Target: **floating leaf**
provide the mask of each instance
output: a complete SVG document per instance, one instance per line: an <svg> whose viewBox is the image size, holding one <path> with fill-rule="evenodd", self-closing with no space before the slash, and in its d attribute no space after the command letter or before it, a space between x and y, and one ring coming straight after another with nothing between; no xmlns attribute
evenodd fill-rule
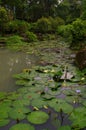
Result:
<svg viewBox="0 0 86 130"><path fill-rule="evenodd" d="M30 101L28 100L18 100L14 101L12 105L16 107L16 106L20 106L21 107L25 105L29 105L30 103Z"/></svg>
<svg viewBox="0 0 86 130"><path fill-rule="evenodd" d="M71 130L71 127L69 126L62 126L57 130Z"/></svg>
<svg viewBox="0 0 86 130"><path fill-rule="evenodd" d="M0 100L5 98L6 94L5 92L0 92Z"/></svg>
<svg viewBox="0 0 86 130"><path fill-rule="evenodd" d="M84 107L78 107L80 108L76 108L72 113L70 117L70 119L71 119L73 123L72 122L72 127L76 127L77 129L77 127L83 129L81 128L85 128L86 126L86 108Z"/></svg>
<svg viewBox="0 0 86 130"><path fill-rule="evenodd" d="M18 123L20 124L17 124L11 127L9 130L35 130L35 129L32 125L23 123Z"/></svg>
<svg viewBox="0 0 86 130"><path fill-rule="evenodd" d="M29 100L34 99L41 97L40 96L40 94L34 93L30 93L32 92L29 93L24 95L24 99L31 99Z"/></svg>
<svg viewBox="0 0 86 130"><path fill-rule="evenodd" d="M28 116L27 118L29 122L33 123L34 124L41 124L45 123L48 119L49 118L48 114L42 111L33 111L35 112L31 112Z"/></svg>
<svg viewBox="0 0 86 130"><path fill-rule="evenodd" d="M31 103L31 105L36 107L41 108L48 103L46 103L46 102L41 99L34 99Z"/></svg>
<svg viewBox="0 0 86 130"><path fill-rule="evenodd" d="M64 101L65 100L59 99L54 99L52 100L48 103L50 107L52 107L55 111L60 112L61 109L64 113L68 113L72 112L73 109L72 105L69 104Z"/></svg>
<svg viewBox="0 0 86 130"><path fill-rule="evenodd" d="M27 116L25 114L30 112L30 109L24 107L18 106L20 107L17 106L16 108L12 108L12 109L9 113L10 118L17 120L15 119L17 119L21 120L25 118Z"/></svg>
<svg viewBox="0 0 86 130"><path fill-rule="evenodd" d="M11 108L10 107L5 105L5 103L3 106L3 103L0 107L0 118L8 118L8 112L10 112Z"/></svg>
<svg viewBox="0 0 86 130"><path fill-rule="evenodd" d="M85 99L82 103L86 108L86 101Z"/></svg>
<svg viewBox="0 0 86 130"><path fill-rule="evenodd" d="M7 125L10 121L11 120L6 119L2 119L0 116L0 127Z"/></svg>

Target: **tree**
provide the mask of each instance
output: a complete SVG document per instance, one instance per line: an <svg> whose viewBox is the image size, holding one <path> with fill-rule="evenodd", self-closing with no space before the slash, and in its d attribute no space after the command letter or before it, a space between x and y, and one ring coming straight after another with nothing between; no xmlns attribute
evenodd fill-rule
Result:
<svg viewBox="0 0 86 130"><path fill-rule="evenodd" d="M82 0L82 9L81 18L86 20L86 0Z"/></svg>
<svg viewBox="0 0 86 130"><path fill-rule="evenodd" d="M0 10L0 28L2 35L4 32L6 27L6 23L7 23L9 19L8 18L8 14L7 10L3 7L1 7Z"/></svg>

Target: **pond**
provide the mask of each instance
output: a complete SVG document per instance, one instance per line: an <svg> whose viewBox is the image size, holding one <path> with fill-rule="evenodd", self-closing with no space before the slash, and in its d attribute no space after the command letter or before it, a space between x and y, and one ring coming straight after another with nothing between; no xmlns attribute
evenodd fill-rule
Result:
<svg viewBox="0 0 86 130"><path fill-rule="evenodd" d="M0 130L15 130L20 129L25 130L25 127L30 127L30 130L66 130L77 130L75 129L82 130L80 129L85 130L86 126L86 84L85 80L86 78L84 75L82 76L80 71L79 70L77 74L76 72L76 68L74 65L74 52L71 53L71 52L68 46L62 43L60 45L58 41L52 42L52 41L48 44L43 42L43 44L34 44L33 46L29 46L27 50L22 50L26 52L9 50L5 48L0 48L0 104Z"/></svg>
<svg viewBox="0 0 86 130"><path fill-rule="evenodd" d="M13 91L17 89L19 87L15 85L15 81L13 77L12 79L13 74L18 73L22 72L20 71L23 70L25 68L31 67L35 64L37 64L38 60L38 58L34 55L29 55L25 53L20 51L18 52L12 51L14 50L9 50L5 48L0 48L0 91L8 91L6 92L11 91Z"/></svg>

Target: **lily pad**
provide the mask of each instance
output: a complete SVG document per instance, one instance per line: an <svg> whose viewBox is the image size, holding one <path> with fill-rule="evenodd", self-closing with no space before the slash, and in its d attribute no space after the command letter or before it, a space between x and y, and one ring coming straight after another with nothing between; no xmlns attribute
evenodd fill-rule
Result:
<svg viewBox="0 0 86 130"><path fill-rule="evenodd" d="M4 103L4 105L1 105L0 108L0 118L8 118L8 111L9 113L11 109L8 105L7 107Z"/></svg>
<svg viewBox="0 0 86 130"><path fill-rule="evenodd" d="M77 129L77 127L81 129L86 127L86 108L84 107L78 107L80 108L76 108L72 113L70 117L70 121L71 119L73 123L72 122L72 127L76 127Z"/></svg>
<svg viewBox="0 0 86 130"><path fill-rule="evenodd" d="M0 116L0 127L7 125L10 121L11 120L6 119L2 119Z"/></svg>
<svg viewBox="0 0 86 130"><path fill-rule="evenodd" d="M29 100L34 99L41 97L40 96L40 94L34 93L30 93L32 92L29 93L24 95L24 99L31 99Z"/></svg>
<svg viewBox="0 0 86 130"><path fill-rule="evenodd" d="M6 94L5 92L0 92L0 100L5 98Z"/></svg>
<svg viewBox="0 0 86 130"><path fill-rule="evenodd" d="M17 106L21 107L25 105L29 105L30 103L30 101L28 100L17 100L13 102L13 106L17 107L15 106Z"/></svg>
<svg viewBox="0 0 86 130"><path fill-rule="evenodd" d="M48 103L46 103L46 102L41 99L34 99L31 103L31 105L36 107L41 108Z"/></svg>
<svg viewBox="0 0 86 130"><path fill-rule="evenodd" d="M21 120L25 118L27 116L25 114L30 112L30 109L23 107L18 107L18 106L15 108L16 107L12 108L12 109L9 113L10 118L17 120L15 119L17 119Z"/></svg>
<svg viewBox="0 0 86 130"><path fill-rule="evenodd" d="M33 123L34 124L42 124L46 122L48 120L49 116L48 114L42 111L33 111L35 112L31 112L28 116L27 118L29 122Z"/></svg>
<svg viewBox="0 0 86 130"><path fill-rule="evenodd" d="M69 126L62 126L57 130L71 130L71 127Z"/></svg>
<svg viewBox="0 0 86 130"><path fill-rule="evenodd" d="M68 113L72 112L73 108L72 105L68 104L67 102L62 99L54 99L49 102L49 106L53 108L55 111L60 112L61 109L64 113Z"/></svg>
<svg viewBox="0 0 86 130"><path fill-rule="evenodd" d="M17 124L11 127L9 130L35 130L35 129L32 125L23 123L18 123L20 124Z"/></svg>

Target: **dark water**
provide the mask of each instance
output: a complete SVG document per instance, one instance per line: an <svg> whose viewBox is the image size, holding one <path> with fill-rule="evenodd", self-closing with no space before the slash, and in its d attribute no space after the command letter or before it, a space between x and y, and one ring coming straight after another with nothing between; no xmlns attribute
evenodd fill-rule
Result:
<svg viewBox="0 0 86 130"><path fill-rule="evenodd" d="M5 48L0 48L0 91L5 91L7 92L16 90L16 89L19 87L15 85L15 79L11 76L13 76L13 74L19 73L25 68L29 68L30 66L30 69L33 65L37 64L38 60L38 58L37 57L33 55L29 55L25 53L21 52L14 52L16 51L9 50Z"/></svg>

